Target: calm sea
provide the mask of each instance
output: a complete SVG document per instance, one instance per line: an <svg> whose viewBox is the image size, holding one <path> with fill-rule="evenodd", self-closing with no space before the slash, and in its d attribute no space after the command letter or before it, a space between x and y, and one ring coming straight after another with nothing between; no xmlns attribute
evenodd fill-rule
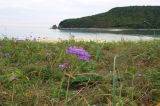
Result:
<svg viewBox="0 0 160 106"><path fill-rule="evenodd" d="M56 30L45 27L26 27L22 26L17 27L13 26L0 26L0 36L1 38L6 37L10 38L23 39L30 39L39 38L46 39L50 38L57 39L61 38L64 39L68 39L72 36L73 36L77 39L84 39L99 40L114 41L118 41L122 39L127 40L147 40L151 39L156 38L159 36L160 31L159 29L155 30L151 30L143 29L137 30L129 29L131 30L121 29L70 29Z"/></svg>

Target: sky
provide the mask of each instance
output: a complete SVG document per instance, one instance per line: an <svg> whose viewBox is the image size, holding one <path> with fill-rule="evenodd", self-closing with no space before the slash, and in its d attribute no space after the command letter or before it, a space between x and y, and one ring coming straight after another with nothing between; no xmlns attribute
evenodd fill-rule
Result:
<svg viewBox="0 0 160 106"><path fill-rule="evenodd" d="M65 19L71 18L75 18L92 15L105 12L115 7L130 6L136 6L134 5L140 6L145 5L160 6L160 0L0 0L0 26L44 26L49 27L55 24L59 25L59 22Z"/></svg>

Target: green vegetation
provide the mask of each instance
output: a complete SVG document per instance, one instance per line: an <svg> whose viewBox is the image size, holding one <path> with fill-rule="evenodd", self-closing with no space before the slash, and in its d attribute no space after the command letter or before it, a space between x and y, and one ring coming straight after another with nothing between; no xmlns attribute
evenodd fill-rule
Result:
<svg viewBox="0 0 160 106"><path fill-rule="evenodd" d="M63 21L59 24L59 28L160 28L160 6L131 6L129 7L120 7L114 8L109 11L105 13L98 14L96 15L90 16L74 19L68 19Z"/></svg>
<svg viewBox="0 0 160 106"><path fill-rule="evenodd" d="M145 41L129 42L127 41L103 43L93 42L82 42L84 41L76 42L73 40L65 41L54 43L30 42L32 41L19 42L6 40L0 40L0 106L60 106L80 106L100 105L138 106L157 105L160 101L160 40ZM65 50L72 46L81 47L85 49L91 56L88 62L82 60L78 60L75 55L70 54L66 54ZM63 63L66 61L69 63L69 67L64 70L60 70L59 65Z"/></svg>

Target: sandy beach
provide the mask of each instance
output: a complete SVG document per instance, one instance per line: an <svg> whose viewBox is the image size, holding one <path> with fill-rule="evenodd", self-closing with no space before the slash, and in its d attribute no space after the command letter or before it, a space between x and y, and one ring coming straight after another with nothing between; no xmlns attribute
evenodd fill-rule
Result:
<svg viewBox="0 0 160 106"><path fill-rule="evenodd" d="M69 39L57 38L47 38L43 39L38 39L35 41L42 42L59 42L67 40L72 40L72 39L67 38ZM91 41L102 42L106 40L100 40L87 38L84 39L80 39L76 38L78 39L73 39L73 40L78 41Z"/></svg>

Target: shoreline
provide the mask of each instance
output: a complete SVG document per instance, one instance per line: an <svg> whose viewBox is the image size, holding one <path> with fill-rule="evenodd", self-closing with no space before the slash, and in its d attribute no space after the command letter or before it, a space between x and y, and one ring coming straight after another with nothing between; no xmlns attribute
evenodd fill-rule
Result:
<svg viewBox="0 0 160 106"><path fill-rule="evenodd" d="M80 41L84 41L89 42L89 41L100 42L112 42L127 41L134 41L132 42L137 41L141 41L139 40L147 41L156 39L160 39L158 38L145 38L131 39L123 38L123 37L119 39L113 39L115 40L111 39L102 39L88 38L83 39L85 38L73 38L75 39L69 38L64 39L62 38L52 38L38 39L35 41L39 42L49 42L50 43L55 42L59 42L69 40L74 40L78 42Z"/></svg>
<svg viewBox="0 0 160 106"><path fill-rule="evenodd" d="M97 41L95 42L99 41L97 42L103 42L108 40L104 40L92 39L87 38L83 39L82 38L80 39L76 38L78 39L71 39L67 38L69 39L57 38L47 38L45 39L39 39L36 41L41 42L50 42L48 43L55 42L59 42L69 40L82 41ZM111 42L112 42L112 41L111 40Z"/></svg>
<svg viewBox="0 0 160 106"><path fill-rule="evenodd" d="M53 43L66 41L73 40L77 42L83 41L86 42L91 42L89 41L98 42L112 42L127 41L133 41L131 42L142 41L140 40L144 41L147 41L156 39L160 39L159 38L149 37L145 37L147 38L140 37L132 39L124 37L119 38L117 39L118 38L113 39L113 38L111 39L107 38L109 39L95 38L80 38L70 37L68 38L41 38L27 39L23 39L9 38L0 38L2 41L3 39L6 40L4 39L9 40L15 40L17 42L29 41L36 42Z"/></svg>

